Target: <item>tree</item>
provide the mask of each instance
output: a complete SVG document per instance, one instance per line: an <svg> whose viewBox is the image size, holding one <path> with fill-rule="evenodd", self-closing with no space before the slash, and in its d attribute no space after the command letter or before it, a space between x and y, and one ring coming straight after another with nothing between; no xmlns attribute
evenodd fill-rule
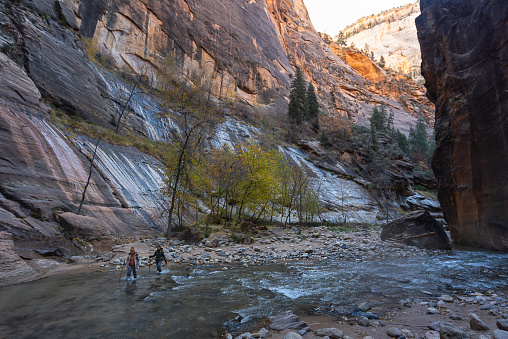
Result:
<svg viewBox="0 0 508 339"><path fill-rule="evenodd" d="M387 120L386 113L386 109L384 105L380 105L382 106L376 106L374 107L372 115L370 119L370 125L372 133L382 132L386 131Z"/></svg>
<svg viewBox="0 0 508 339"><path fill-rule="evenodd" d="M379 65L381 68L385 68L385 60L383 56L380 57Z"/></svg>
<svg viewBox="0 0 508 339"><path fill-rule="evenodd" d="M207 137L213 136L214 127L217 122L217 110L211 99L213 80L213 74L206 69L202 69L198 72L193 73L191 77L181 78L170 58L163 63L160 80L161 84L160 91L165 109L161 116L169 118L179 127L167 133L171 135L171 142L167 148L164 159L165 193L168 197L169 203L168 210L168 218L167 237L170 238L173 227L173 215L176 205L180 206L185 203L184 198L190 196L197 177L192 174L199 172L200 160L204 151L204 142Z"/></svg>
<svg viewBox="0 0 508 339"><path fill-rule="evenodd" d="M317 97L313 86L311 82L309 84L306 95L307 111L308 120L312 123L312 128L316 133L319 129L319 106Z"/></svg>
<svg viewBox="0 0 508 339"><path fill-rule="evenodd" d="M428 155L428 149L429 149L426 130L426 125L422 117L420 116L417 121L415 128L410 127L409 137L408 139L409 153L411 160L416 163L422 162L426 162Z"/></svg>
<svg viewBox="0 0 508 339"><path fill-rule="evenodd" d="M291 90L289 98L288 116L291 124L299 125L306 116L307 115L306 108L306 91L305 80L303 79L303 75L300 69L297 67L294 78L291 84Z"/></svg>
<svg viewBox="0 0 508 339"><path fill-rule="evenodd" d="M336 41L338 45L343 46L347 46L346 40L346 36L345 38L343 31L342 33L341 31L337 37Z"/></svg>
<svg viewBox="0 0 508 339"><path fill-rule="evenodd" d="M408 141L406 135L401 132L397 129L395 133L395 137L399 147L406 155L408 152Z"/></svg>

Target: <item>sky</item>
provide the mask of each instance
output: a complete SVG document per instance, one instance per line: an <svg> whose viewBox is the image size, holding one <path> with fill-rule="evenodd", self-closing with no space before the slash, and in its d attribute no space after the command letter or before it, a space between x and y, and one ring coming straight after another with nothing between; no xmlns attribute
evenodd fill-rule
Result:
<svg viewBox="0 0 508 339"><path fill-rule="evenodd" d="M341 30L353 23L362 17L373 14L377 14L385 10L416 2L416 0L304 0L314 27L318 32L322 32L334 36Z"/></svg>

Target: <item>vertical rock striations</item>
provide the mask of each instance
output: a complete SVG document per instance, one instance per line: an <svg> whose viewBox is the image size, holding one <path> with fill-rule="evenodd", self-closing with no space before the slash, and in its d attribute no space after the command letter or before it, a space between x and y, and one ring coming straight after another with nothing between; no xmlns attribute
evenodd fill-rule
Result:
<svg viewBox="0 0 508 339"><path fill-rule="evenodd" d="M421 14L416 21L422 53L422 72L425 78L429 98L436 103L436 135L437 147L433 162L433 168L439 183L438 195L453 239L457 244L508 251L508 56L508 2L504 0L475 1L471 0L421 0Z"/></svg>

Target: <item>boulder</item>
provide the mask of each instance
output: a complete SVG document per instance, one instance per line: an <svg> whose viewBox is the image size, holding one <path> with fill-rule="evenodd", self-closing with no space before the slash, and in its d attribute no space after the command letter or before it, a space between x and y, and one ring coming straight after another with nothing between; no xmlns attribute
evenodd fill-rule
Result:
<svg viewBox="0 0 508 339"><path fill-rule="evenodd" d="M316 331L316 335L322 337L328 336L331 339L343 339L343 332L340 330L336 328L326 328L324 329L319 329Z"/></svg>
<svg viewBox="0 0 508 339"><path fill-rule="evenodd" d="M282 313L278 315L269 317L268 318L271 322L269 329L273 330L280 331L288 329L294 329L298 330L307 327L307 324L303 321L301 321L299 317L294 314L292 310L287 311Z"/></svg>
<svg viewBox="0 0 508 339"><path fill-rule="evenodd" d="M447 250L451 249L451 245L442 225L438 222L426 211L416 211L407 214L389 223L383 225L381 235L381 239L385 241L389 240L420 248L436 250Z"/></svg>
<svg viewBox="0 0 508 339"><path fill-rule="evenodd" d="M302 336L299 334L294 332L290 332L286 334L283 339L302 339Z"/></svg>
<svg viewBox="0 0 508 339"><path fill-rule="evenodd" d="M497 329L497 330L492 331L492 338L495 339L508 339L508 331L501 330Z"/></svg>
<svg viewBox="0 0 508 339"><path fill-rule="evenodd" d="M441 322L440 325L440 331L439 329L440 337L442 339L468 339L468 336L463 330L456 326L446 322Z"/></svg>
<svg viewBox="0 0 508 339"><path fill-rule="evenodd" d="M38 273L23 260L19 256L15 251L14 243L10 234L6 232L0 231L0 286L3 286L28 280L33 279L38 276Z"/></svg>
<svg viewBox="0 0 508 339"><path fill-rule="evenodd" d="M398 338L403 335L400 329L393 327L388 329L387 334L389 337Z"/></svg>
<svg viewBox="0 0 508 339"><path fill-rule="evenodd" d="M65 212L57 216L58 221L62 227L67 233L71 238L78 238L88 240L99 240L104 237L109 236L111 233L107 224L103 221L92 217L74 214L75 213Z"/></svg>
<svg viewBox="0 0 508 339"><path fill-rule="evenodd" d="M476 330L489 330L489 328L486 323L479 318L479 316L473 313L470 313L469 316L470 325L471 329Z"/></svg>
<svg viewBox="0 0 508 339"><path fill-rule="evenodd" d="M499 319L498 321L497 319L496 326L500 329L506 331L508 331L508 320L506 319Z"/></svg>

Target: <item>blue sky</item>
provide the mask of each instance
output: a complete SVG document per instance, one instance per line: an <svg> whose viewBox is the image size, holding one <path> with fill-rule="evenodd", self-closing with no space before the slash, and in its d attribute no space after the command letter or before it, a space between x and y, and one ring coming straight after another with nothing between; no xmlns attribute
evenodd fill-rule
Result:
<svg viewBox="0 0 508 339"><path fill-rule="evenodd" d="M379 13L385 10L404 5L417 2L415 0L304 0L313 24L317 31L326 33L333 36L350 24L354 22L361 17Z"/></svg>

